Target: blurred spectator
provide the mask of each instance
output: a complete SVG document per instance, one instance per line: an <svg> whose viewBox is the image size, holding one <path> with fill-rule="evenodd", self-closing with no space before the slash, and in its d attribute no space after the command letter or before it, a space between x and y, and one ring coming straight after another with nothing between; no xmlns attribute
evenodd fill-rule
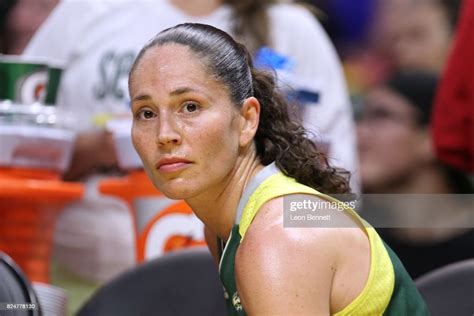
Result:
<svg viewBox="0 0 474 316"><path fill-rule="evenodd" d="M389 0L380 5L379 22L376 39L382 47L383 52L388 58L394 69L415 69L439 73L443 68L451 43L457 20L460 0Z"/></svg>
<svg viewBox="0 0 474 316"><path fill-rule="evenodd" d="M385 80L392 73L399 70L412 69L431 72L439 74L443 68L451 43L456 24L460 0L376 0L372 1L364 0L362 5L367 6L370 1L370 10L366 10L364 23L359 22L359 30L365 30L365 41L360 41L355 45L350 45L350 41L343 42L337 46L344 49L340 52L343 57L346 76L353 101L357 109L359 96L373 85ZM359 7L358 12L363 9ZM335 2L344 2L339 0Z"/></svg>
<svg viewBox="0 0 474 316"><path fill-rule="evenodd" d="M66 176L70 179L87 179L89 190L88 195L84 201L69 208L63 215L58 225L57 243L63 246L63 259L75 270L87 277L104 280L131 264L133 259L131 235L131 222L128 214L111 199L107 200L94 191L99 172L116 169L116 160L110 135L99 126L112 116L129 115L129 103L127 83L128 73L135 56L146 41L163 29L184 22L199 22L213 25L235 34L255 51L262 46L269 46L277 57L295 66L289 70L292 76L314 88L319 99L302 105L303 116L307 126L317 129L329 146L329 154L337 165L354 172L356 167L355 138L350 106L339 61L334 49L319 24L304 8L289 4L279 4L270 0L250 1L160 0L134 1L63 0L33 39L26 51L26 55L51 57L64 61L66 68L64 72L59 94L58 105L77 119L76 129L80 132L71 170Z"/></svg>
<svg viewBox="0 0 474 316"><path fill-rule="evenodd" d="M472 187L466 177L452 169L443 165L436 159L429 130L429 126L432 104L437 84L437 76L424 72L396 73L386 82L369 91L358 127L358 134L362 184L364 193L406 194L437 194L472 193ZM474 229L465 229L453 227L431 228L411 228L379 229L381 236L399 256L410 274L414 278L437 267L474 256ZM449 214L454 217L457 209L449 209Z"/></svg>
<svg viewBox="0 0 474 316"><path fill-rule="evenodd" d="M59 0L2 0L0 3L0 53L7 54L21 54L36 31L54 8L57 4Z"/></svg>
<svg viewBox="0 0 474 316"><path fill-rule="evenodd" d="M472 39L474 32L474 1L464 1L462 13L452 52L442 77L436 100L433 117L432 129L435 147L438 157L445 163L465 173L469 173L474 177L474 76L472 72L474 68L474 43Z"/></svg>
<svg viewBox="0 0 474 316"><path fill-rule="evenodd" d="M363 191L373 193L407 191L412 187L415 192L425 188L430 192L434 190L434 186L440 186L439 190L446 191L444 178L435 161L431 149L431 141L427 129L432 98L433 99L437 81L435 75L412 73L410 74L396 75L386 83L369 91L366 97L362 114L358 127L359 150ZM428 188L424 182L430 185Z"/></svg>

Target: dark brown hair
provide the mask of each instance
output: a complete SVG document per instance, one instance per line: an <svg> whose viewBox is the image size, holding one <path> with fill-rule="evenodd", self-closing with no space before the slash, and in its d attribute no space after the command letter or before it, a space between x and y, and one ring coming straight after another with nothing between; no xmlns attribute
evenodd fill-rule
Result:
<svg viewBox="0 0 474 316"><path fill-rule="evenodd" d="M350 190L348 182L349 175L347 171L336 169L329 165L326 157L307 136L306 132L302 125L291 117L287 100L277 91L275 79L272 74L253 68L251 56L245 47L235 41L226 33L209 25L186 23L165 30L152 39L139 53L131 70L131 75L145 52L150 48L171 43L181 44L189 48L200 58L205 61L209 71L215 78L226 86L234 103L239 106L248 98L254 96L261 104L260 122L254 139L258 157L263 165L268 165L274 161L281 171L301 183L309 186L321 192L329 194L348 193Z"/></svg>

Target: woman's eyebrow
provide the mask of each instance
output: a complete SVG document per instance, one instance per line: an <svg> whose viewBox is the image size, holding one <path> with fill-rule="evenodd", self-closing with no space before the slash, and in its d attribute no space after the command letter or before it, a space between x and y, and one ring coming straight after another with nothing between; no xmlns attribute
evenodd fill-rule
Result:
<svg viewBox="0 0 474 316"><path fill-rule="evenodd" d="M186 93L193 92L204 94L206 94L196 89L194 89L190 87L179 87L169 93L169 95L175 97ZM152 99L150 95L144 94L142 94L135 97L131 100L132 102L137 101L141 101L148 100Z"/></svg>
<svg viewBox="0 0 474 316"><path fill-rule="evenodd" d="M195 93L203 96L210 100L214 100L214 96L209 94L206 90L202 90L198 87L199 88L194 88L186 86L182 87L179 87L170 92L170 94L168 94L172 97L176 97L187 93Z"/></svg>
<svg viewBox="0 0 474 316"><path fill-rule="evenodd" d="M139 95L135 97L132 99L132 103L133 101L137 101L148 100L152 98L148 95Z"/></svg>
<svg viewBox="0 0 474 316"><path fill-rule="evenodd" d="M189 87L181 87L174 90L170 93L171 96L175 96L186 93L191 92L198 92L198 91Z"/></svg>

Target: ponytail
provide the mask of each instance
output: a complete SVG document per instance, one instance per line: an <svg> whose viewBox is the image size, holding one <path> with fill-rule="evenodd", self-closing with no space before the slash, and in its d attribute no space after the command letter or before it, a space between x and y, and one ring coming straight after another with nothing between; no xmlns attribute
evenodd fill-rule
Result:
<svg viewBox="0 0 474 316"><path fill-rule="evenodd" d="M349 172L331 167L325 154L319 151L314 143L308 136L303 126L292 118L287 100L277 91L275 81L272 75L266 72L258 70L252 68L252 73L254 96L259 100L261 107L261 117L255 140L258 156L263 165L267 165L274 161L278 167L283 173L301 183L327 194L336 194L349 193Z"/></svg>

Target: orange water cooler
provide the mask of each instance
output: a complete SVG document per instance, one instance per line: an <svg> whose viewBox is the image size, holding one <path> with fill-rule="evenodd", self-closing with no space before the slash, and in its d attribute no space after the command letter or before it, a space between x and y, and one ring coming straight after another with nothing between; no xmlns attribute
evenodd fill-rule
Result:
<svg viewBox="0 0 474 316"><path fill-rule="evenodd" d="M31 281L49 283L49 270L52 248L55 223L62 208L67 203L81 198L83 191L82 185L78 183L67 183L60 180L60 172L65 169L69 162L74 142L74 136L72 132L51 128L27 126L0 126L0 250L11 256L24 271Z"/></svg>
<svg viewBox="0 0 474 316"><path fill-rule="evenodd" d="M83 191L82 185L74 183L64 183L51 173L37 170L0 168L0 250L11 256L24 271L31 281L49 283L49 270L51 258L55 224L60 211L66 203L81 198ZM23 177L14 177L20 173Z"/></svg>
<svg viewBox="0 0 474 316"><path fill-rule="evenodd" d="M67 127L72 127L73 118L57 111L56 98L62 71L61 65L56 61L44 58L4 55L0 56L0 251L7 253L20 267L32 282L39 301L43 315L66 315L67 295L64 290L49 283L50 277L49 269L53 242L55 223L63 207L67 203L81 198L83 191L82 185L77 183L65 183L60 180L60 175L68 167L74 146L75 134Z"/></svg>

